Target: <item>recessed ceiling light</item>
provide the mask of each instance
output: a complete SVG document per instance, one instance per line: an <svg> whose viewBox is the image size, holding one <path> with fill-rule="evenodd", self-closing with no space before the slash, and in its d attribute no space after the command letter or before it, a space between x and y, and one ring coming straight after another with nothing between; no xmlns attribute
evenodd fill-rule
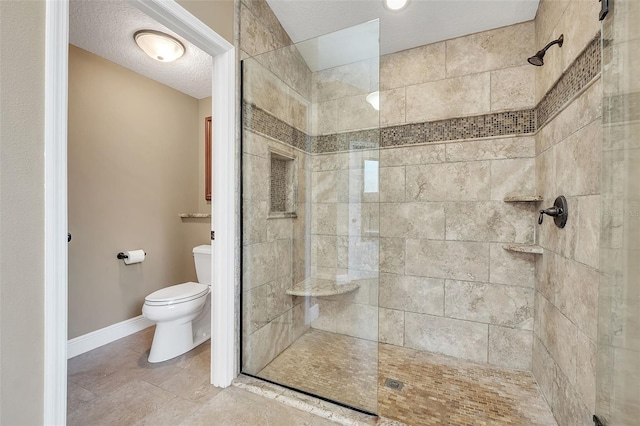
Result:
<svg viewBox="0 0 640 426"><path fill-rule="evenodd" d="M386 8L393 11L397 11L403 9L408 4L408 0L383 0L383 3Z"/></svg>
<svg viewBox="0 0 640 426"><path fill-rule="evenodd" d="M178 40L176 38L162 32L151 30L139 30L134 35L134 39L137 44L146 54L152 58L162 62L171 62L181 57L185 52L185 46Z"/></svg>

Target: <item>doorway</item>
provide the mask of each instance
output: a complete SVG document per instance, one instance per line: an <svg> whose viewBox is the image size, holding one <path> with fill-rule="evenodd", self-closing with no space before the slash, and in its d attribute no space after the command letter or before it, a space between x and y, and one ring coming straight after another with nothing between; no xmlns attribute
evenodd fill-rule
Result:
<svg viewBox="0 0 640 426"><path fill-rule="evenodd" d="M235 203L234 197L235 175L235 50L233 46L174 1L145 2L134 0L129 3L213 57L213 115L213 212L212 229L218 230L212 262L213 303L212 310L212 333L215 337L212 348L211 382L216 386L227 387L235 375L233 359L234 349L234 289ZM47 2L45 97L46 101L45 124L45 352L44 424L64 424L66 416L67 304L68 271L67 232L67 151L68 36L69 1Z"/></svg>

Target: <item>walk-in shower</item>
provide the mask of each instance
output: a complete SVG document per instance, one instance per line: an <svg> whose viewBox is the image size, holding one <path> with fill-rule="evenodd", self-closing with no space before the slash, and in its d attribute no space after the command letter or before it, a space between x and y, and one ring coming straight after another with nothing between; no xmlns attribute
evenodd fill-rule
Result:
<svg viewBox="0 0 640 426"><path fill-rule="evenodd" d="M559 388L574 395L581 384L574 376L584 346L594 339L586 308L597 301L591 291L578 301L568 289L578 281L591 289L597 285L591 219L597 173L592 161L598 124L599 36L588 26L588 37L567 33L565 48L547 52L558 66L535 68L525 58L564 28L563 21L539 36L535 22L529 21L379 56L379 32L377 20L244 59L242 72L242 373L360 410L412 424L424 424L425 418L437 424L555 424L554 416L564 416L565 401L553 398ZM541 209L553 205L557 195L564 195L570 216L562 229L549 219L538 224ZM580 149L574 146L573 132L580 135ZM582 178L572 179L576 169Z"/></svg>

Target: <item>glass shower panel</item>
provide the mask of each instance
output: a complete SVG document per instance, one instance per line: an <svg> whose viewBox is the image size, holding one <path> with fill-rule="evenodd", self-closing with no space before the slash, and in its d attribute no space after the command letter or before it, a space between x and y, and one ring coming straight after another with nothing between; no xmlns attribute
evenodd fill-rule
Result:
<svg viewBox="0 0 640 426"><path fill-rule="evenodd" d="M242 210L242 372L367 412L377 413L378 358L379 152L378 76L379 72L378 20L366 23L244 60L242 66Z"/></svg>
<svg viewBox="0 0 640 426"><path fill-rule="evenodd" d="M637 424L640 417L640 45L640 2L633 0L617 0L609 3L612 8L603 22L603 148L602 152L600 264L599 315L596 390L596 415L604 425L626 425Z"/></svg>

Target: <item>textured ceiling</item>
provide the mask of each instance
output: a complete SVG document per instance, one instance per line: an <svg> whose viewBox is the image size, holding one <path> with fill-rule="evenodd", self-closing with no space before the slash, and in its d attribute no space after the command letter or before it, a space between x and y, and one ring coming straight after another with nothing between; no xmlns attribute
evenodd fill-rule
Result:
<svg viewBox="0 0 640 426"><path fill-rule="evenodd" d="M195 98L200 99L211 96L212 76L212 63L210 56L167 29L140 11L122 1L103 0L99 1L70 0L70 20L69 27L70 43L110 61L182 92ZM169 63L162 63L147 56L134 42L132 34L141 29L152 29L170 34L182 41L186 49L185 55L176 61Z"/></svg>
<svg viewBox="0 0 640 426"><path fill-rule="evenodd" d="M380 18L380 53L384 55L422 45L531 20L535 17L539 0L409 0L408 6L403 10L394 12L386 9L381 0L267 0L272 9L293 41L297 43L306 40L351 26Z"/></svg>
<svg viewBox="0 0 640 426"><path fill-rule="evenodd" d="M393 12L384 8L381 0L267 0L276 15L294 42L307 40L339 30L380 18L380 54L386 54L426 44L526 21L534 18L540 0L410 0L406 8L398 12ZM200 99L211 95L211 57L123 1L105 0L98 1L70 0L70 43L147 77L194 97ZM140 29L153 29L174 35L186 45L187 54L173 63L161 63L146 56L133 42L133 33ZM313 65L312 69L324 69L361 50L356 43L339 43L332 54L332 49L323 49L324 53Z"/></svg>

